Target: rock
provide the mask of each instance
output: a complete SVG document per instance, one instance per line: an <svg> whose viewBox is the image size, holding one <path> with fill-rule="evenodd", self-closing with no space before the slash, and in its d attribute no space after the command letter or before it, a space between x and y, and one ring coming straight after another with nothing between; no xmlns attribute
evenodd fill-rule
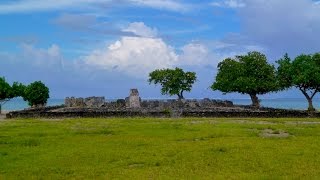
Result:
<svg viewBox="0 0 320 180"><path fill-rule="evenodd" d="M118 99L116 102L116 106L117 108L121 108L126 107L126 103L125 99Z"/></svg>
<svg viewBox="0 0 320 180"><path fill-rule="evenodd" d="M77 107L85 107L84 99L82 98L77 98L76 97L74 106Z"/></svg>
<svg viewBox="0 0 320 180"><path fill-rule="evenodd" d="M67 97L65 100L65 106L68 107L85 107L84 99L83 98L79 98L71 97L72 98Z"/></svg>
<svg viewBox="0 0 320 180"><path fill-rule="evenodd" d="M126 98L126 107L131 108L141 108L141 98L139 97L139 93L137 89L131 89L130 92L130 96Z"/></svg>
<svg viewBox="0 0 320 180"><path fill-rule="evenodd" d="M98 108L102 107L105 103L105 97L87 97L89 98L85 98L84 101L85 107L92 108Z"/></svg>

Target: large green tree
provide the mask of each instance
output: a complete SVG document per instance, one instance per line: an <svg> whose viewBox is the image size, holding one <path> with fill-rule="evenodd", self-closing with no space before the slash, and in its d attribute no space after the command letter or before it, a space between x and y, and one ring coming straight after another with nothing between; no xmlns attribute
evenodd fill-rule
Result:
<svg viewBox="0 0 320 180"><path fill-rule="evenodd" d="M181 69L180 68L177 68L173 69L162 69L156 70L154 71L149 74L149 83L160 84L162 87L160 92L164 95L177 95L179 99L184 99L183 93L187 91L187 92L191 91L192 86L196 80L196 73L194 72L185 72Z"/></svg>
<svg viewBox="0 0 320 180"><path fill-rule="evenodd" d="M215 82L211 85L212 90L219 90L225 93L230 93L235 92L243 94L249 94L252 101L252 106L259 108L260 107L260 103L257 95L260 95L279 90L278 89L278 84L276 80L276 71L274 66L268 63L265 55L259 52L253 51L245 55L237 56L234 58L228 58L218 64L218 71Z"/></svg>
<svg viewBox="0 0 320 180"><path fill-rule="evenodd" d="M26 87L21 84L22 83L14 82L12 86L7 82L6 81L4 77L0 77L0 114L1 112L1 106L7 102L11 99L16 97L23 96L24 92L24 89Z"/></svg>
<svg viewBox="0 0 320 180"><path fill-rule="evenodd" d="M45 84L40 81L35 81L27 86L24 92L23 100L28 101L28 104L33 107L37 106L41 106L46 104L48 99L49 99L49 89Z"/></svg>
<svg viewBox="0 0 320 180"><path fill-rule="evenodd" d="M308 101L308 111L315 111L313 104L313 99L320 90L320 53L315 54L307 55L303 54L298 56L292 61L287 54L281 59L277 62L279 66L278 67L277 75L281 86L284 90L293 86L299 89Z"/></svg>

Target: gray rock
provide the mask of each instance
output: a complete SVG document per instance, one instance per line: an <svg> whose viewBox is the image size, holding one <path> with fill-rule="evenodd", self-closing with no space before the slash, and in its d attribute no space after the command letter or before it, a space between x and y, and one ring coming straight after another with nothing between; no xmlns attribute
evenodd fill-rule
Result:
<svg viewBox="0 0 320 180"><path fill-rule="evenodd" d="M105 97L87 97L89 98L85 98L84 101L85 107L94 108L98 108L102 107L105 103Z"/></svg>
<svg viewBox="0 0 320 180"><path fill-rule="evenodd" d="M131 89L130 92L130 96L126 98L126 107L131 108L141 108L141 98L139 97L139 93L137 89Z"/></svg>

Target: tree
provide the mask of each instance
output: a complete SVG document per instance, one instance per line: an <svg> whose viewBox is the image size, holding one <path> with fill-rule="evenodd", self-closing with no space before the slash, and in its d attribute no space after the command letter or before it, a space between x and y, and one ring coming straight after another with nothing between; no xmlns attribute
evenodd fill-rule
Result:
<svg viewBox="0 0 320 180"><path fill-rule="evenodd" d="M298 56L292 61L287 54L281 59L277 61L278 65L277 76L279 80L280 84L283 89L287 89L294 86L299 89L308 101L308 111L315 111L313 104L313 99L320 90L320 53L308 55L302 54Z"/></svg>
<svg viewBox="0 0 320 180"><path fill-rule="evenodd" d="M12 88L12 92L11 90L12 95L10 96L17 97L22 97L24 96L24 92L26 88L26 86L20 83L16 82L14 82L11 88Z"/></svg>
<svg viewBox="0 0 320 180"><path fill-rule="evenodd" d="M180 100L184 98L183 94L185 91L190 92L192 87L192 86L196 80L196 73L194 72L185 72L181 69L180 68L176 68L174 69L164 69L156 70L150 73L149 76L149 83L159 84L162 86L161 91L163 95L167 94L171 96L173 95L177 95Z"/></svg>
<svg viewBox="0 0 320 180"><path fill-rule="evenodd" d="M255 52L249 52L247 55L237 56L233 59L232 58L228 58L218 64L218 73L216 77L216 81L211 86L212 90L219 90L224 93L228 93L237 92L243 94L249 94L252 101L252 106L258 108L260 107L260 103L257 95L260 95L279 90L278 89L278 84L276 80L276 71L274 66L268 63L265 55L259 52L253 51Z"/></svg>
<svg viewBox="0 0 320 180"><path fill-rule="evenodd" d="M10 84L6 82L5 78L1 77L0 78L0 114L1 112L1 106L11 99L12 98L11 95L11 89L12 91Z"/></svg>
<svg viewBox="0 0 320 180"><path fill-rule="evenodd" d="M46 104L49 97L49 88L44 85L41 81L36 81L27 86L24 92L23 100L28 101L28 104L33 107Z"/></svg>
<svg viewBox="0 0 320 180"><path fill-rule="evenodd" d="M1 112L1 106L10 100L10 99L21 96L23 95L24 89L25 88L21 83L15 82L14 82L12 86L7 82L6 81L4 77L0 77L0 114Z"/></svg>

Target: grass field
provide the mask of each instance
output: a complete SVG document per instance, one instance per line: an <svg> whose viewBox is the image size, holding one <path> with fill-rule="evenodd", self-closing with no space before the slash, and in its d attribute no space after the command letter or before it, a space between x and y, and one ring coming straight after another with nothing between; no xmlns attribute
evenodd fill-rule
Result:
<svg viewBox="0 0 320 180"><path fill-rule="evenodd" d="M320 178L320 119L191 119L156 119L146 118L118 119L78 119L56 120L0 120L0 179L117 179L249 179L275 179L279 178L314 179Z"/></svg>

